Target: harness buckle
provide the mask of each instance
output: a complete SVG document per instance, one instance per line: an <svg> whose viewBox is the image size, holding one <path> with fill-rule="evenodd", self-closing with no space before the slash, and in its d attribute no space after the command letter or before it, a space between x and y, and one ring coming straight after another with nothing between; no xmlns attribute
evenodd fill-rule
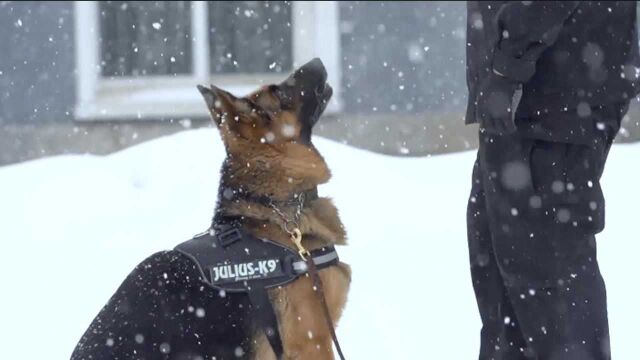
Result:
<svg viewBox="0 0 640 360"><path fill-rule="evenodd" d="M221 246L225 248L234 243L242 239L242 235L239 229L233 226L227 228L216 232L216 236Z"/></svg>

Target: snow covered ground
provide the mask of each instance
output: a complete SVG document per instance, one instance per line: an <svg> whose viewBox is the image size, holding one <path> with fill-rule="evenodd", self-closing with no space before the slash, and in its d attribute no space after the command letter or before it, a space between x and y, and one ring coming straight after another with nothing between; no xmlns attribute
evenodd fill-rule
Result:
<svg viewBox="0 0 640 360"><path fill-rule="evenodd" d="M215 130L204 128L166 137L105 157L89 156L61 156L0 168L0 238L2 242L0 316L0 346L3 359L66 359L90 321L133 267L152 252L167 249L207 227L215 199L218 169L224 152ZM465 211L474 156L471 152L427 158L404 159L377 155L322 139L314 140L333 170L334 179L319 191L335 198L350 236L350 246L341 250L341 257L351 264L355 275L347 309L338 331L349 359L476 359L480 326L468 272L465 223ZM608 227L599 238L601 266L608 286L613 355L618 359L637 359L640 290L638 258L640 251L637 218L640 177L640 144L614 146L603 182L607 196Z"/></svg>

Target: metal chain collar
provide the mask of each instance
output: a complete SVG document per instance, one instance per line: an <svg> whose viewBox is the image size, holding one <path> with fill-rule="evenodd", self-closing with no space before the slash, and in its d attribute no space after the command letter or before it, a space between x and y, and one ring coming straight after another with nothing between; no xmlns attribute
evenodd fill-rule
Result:
<svg viewBox="0 0 640 360"><path fill-rule="evenodd" d="M284 230L291 235L293 235L295 229L299 229L299 224L302 212L304 206L305 194L301 193L297 195L298 203L296 207L292 218L288 217L284 212L275 205L273 201L270 201L270 206L276 214L280 216L284 222Z"/></svg>
<svg viewBox="0 0 640 360"><path fill-rule="evenodd" d="M290 218L271 201L270 206L276 214L280 216L284 222L284 229L290 236L292 242L296 245L299 255L304 261L308 255L310 255L309 251L302 245L302 234L299 225L303 207L304 207L305 193L301 193L297 195L298 203L292 218Z"/></svg>

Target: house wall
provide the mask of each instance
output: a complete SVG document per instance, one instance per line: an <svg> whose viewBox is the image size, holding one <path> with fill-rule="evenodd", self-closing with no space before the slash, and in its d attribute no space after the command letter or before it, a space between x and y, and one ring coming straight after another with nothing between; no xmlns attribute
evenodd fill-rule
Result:
<svg viewBox="0 0 640 360"><path fill-rule="evenodd" d="M423 113L430 111L462 111L466 105L465 50L466 24L466 3L438 1L432 2L370 2L346 1L340 3L340 24L345 112L362 114L395 112L400 114Z"/></svg>
<svg viewBox="0 0 640 360"><path fill-rule="evenodd" d="M72 2L47 2L25 1L23 2L0 2L0 126L4 124L34 124L68 122L72 120L75 95L74 62L74 37L73 6Z"/></svg>

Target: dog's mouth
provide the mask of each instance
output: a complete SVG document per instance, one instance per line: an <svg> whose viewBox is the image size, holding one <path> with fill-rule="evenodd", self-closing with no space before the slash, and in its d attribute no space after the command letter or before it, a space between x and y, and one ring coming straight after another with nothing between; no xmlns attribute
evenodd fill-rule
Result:
<svg viewBox="0 0 640 360"><path fill-rule="evenodd" d="M318 103L319 103L319 109L321 115L326 108L333 94L333 90L331 86L326 82L318 86L314 92Z"/></svg>

